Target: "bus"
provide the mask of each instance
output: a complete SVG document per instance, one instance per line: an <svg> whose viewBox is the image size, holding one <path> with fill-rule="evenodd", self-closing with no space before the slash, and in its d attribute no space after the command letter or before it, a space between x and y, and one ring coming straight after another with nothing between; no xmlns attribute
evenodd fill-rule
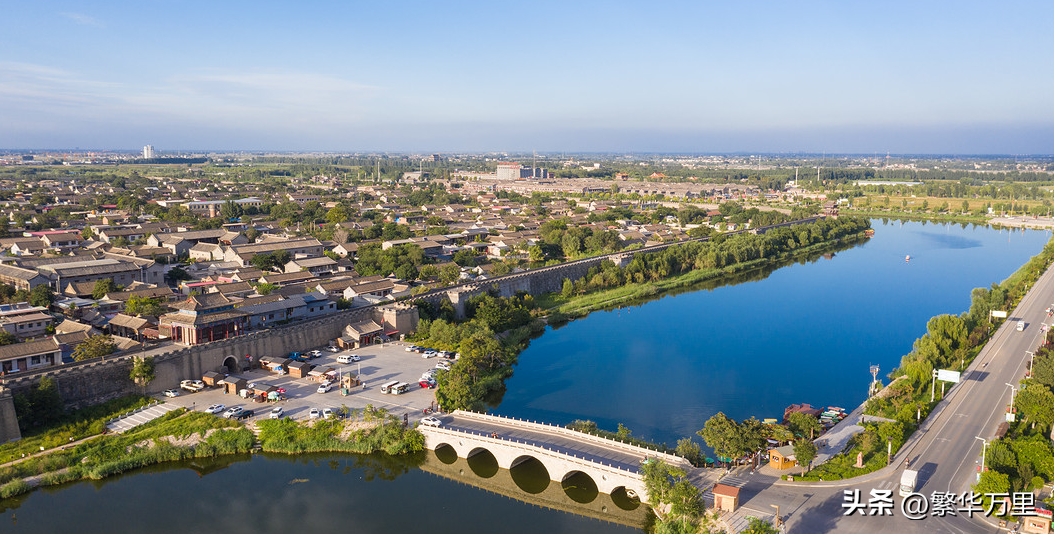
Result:
<svg viewBox="0 0 1054 534"><path fill-rule="evenodd" d="M392 394L397 395L405 393L409 391L409 383L399 382L391 387L389 392Z"/></svg>
<svg viewBox="0 0 1054 534"><path fill-rule="evenodd" d="M380 386L380 391L383 393L391 393L391 391L392 387L398 385L400 381L391 381Z"/></svg>

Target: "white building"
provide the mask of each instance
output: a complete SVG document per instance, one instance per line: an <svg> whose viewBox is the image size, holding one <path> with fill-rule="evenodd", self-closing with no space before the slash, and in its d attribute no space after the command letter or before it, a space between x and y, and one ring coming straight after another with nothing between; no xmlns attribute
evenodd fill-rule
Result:
<svg viewBox="0 0 1054 534"><path fill-rule="evenodd" d="M142 150L143 158L148 159L153 159L155 156L155 151L153 145L145 145Z"/></svg>

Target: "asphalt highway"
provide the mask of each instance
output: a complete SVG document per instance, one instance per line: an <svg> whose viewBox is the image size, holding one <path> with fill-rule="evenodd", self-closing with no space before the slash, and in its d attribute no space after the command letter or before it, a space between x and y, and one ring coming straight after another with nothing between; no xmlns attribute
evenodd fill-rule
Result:
<svg viewBox="0 0 1054 534"><path fill-rule="evenodd" d="M745 478L742 489L744 506L761 511L780 504L780 514L786 522L786 531L812 534L824 532L867 533L988 533L1001 531L994 522L977 515L971 518L963 514L937 516L931 511L922 519L909 519L902 513L898 487L905 460L920 473L917 492L930 497L935 492L965 493L976 480L983 444L978 437L990 440L1005 417L1012 390L1025 375L1030 361L1026 351L1036 350L1043 338L1041 323L1049 320L1045 310L1054 300L1054 269L1048 269L985 346L974 361L963 373L961 382L946 390L946 396L924 424L893 459L891 466L862 477L840 482L794 483L760 478ZM893 497L892 515L844 515L845 490L859 490L861 503L868 504L871 490L891 490ZM1019 320L1025 321L1027 328L1019 332L1016 328Z"/></svg>

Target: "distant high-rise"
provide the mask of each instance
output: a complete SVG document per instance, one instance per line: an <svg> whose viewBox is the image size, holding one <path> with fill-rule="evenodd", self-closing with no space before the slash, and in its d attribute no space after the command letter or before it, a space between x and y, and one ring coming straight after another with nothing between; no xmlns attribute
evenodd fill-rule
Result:
<svg viewBox="0 0 1054 534"><path fill-rule="evenodd" d="M155 151L153 145L147 145L143 147L142 152L143 158L148 159L153 159L155 156Z"/></svg>
<svg viewBox="0 0 1054 534"><path fill-rule="evenodd" d="M439 154L432 154L433 163L434 162L441 162L441 155Z"/></svg>

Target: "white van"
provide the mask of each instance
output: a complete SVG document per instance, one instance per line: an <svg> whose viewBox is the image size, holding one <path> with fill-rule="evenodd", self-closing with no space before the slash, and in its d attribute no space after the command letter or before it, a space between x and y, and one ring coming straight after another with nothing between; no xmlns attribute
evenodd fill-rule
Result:
<svg viewBox="0 0 1054 534"><path fill-rule="evenodd" d="M382 385L379 389L383 393L390 393L392 388L400 383L399 381L392 381Z"/></svg>
<svg viewBox="0 0 1054 534"><path fill-rule="evenodd" d="M332 390L335 384L331 383L327 382L327 383L320 384L316 392L321 394L322 393L326 393Z"/></svg>
<svg viewBox="0 0 1054 534"><path fill-rule="evenodd" d="M1024 330L1025 328L1025 322L1023 321L1018 321L1016 328L1019 332Z"/></svg>

